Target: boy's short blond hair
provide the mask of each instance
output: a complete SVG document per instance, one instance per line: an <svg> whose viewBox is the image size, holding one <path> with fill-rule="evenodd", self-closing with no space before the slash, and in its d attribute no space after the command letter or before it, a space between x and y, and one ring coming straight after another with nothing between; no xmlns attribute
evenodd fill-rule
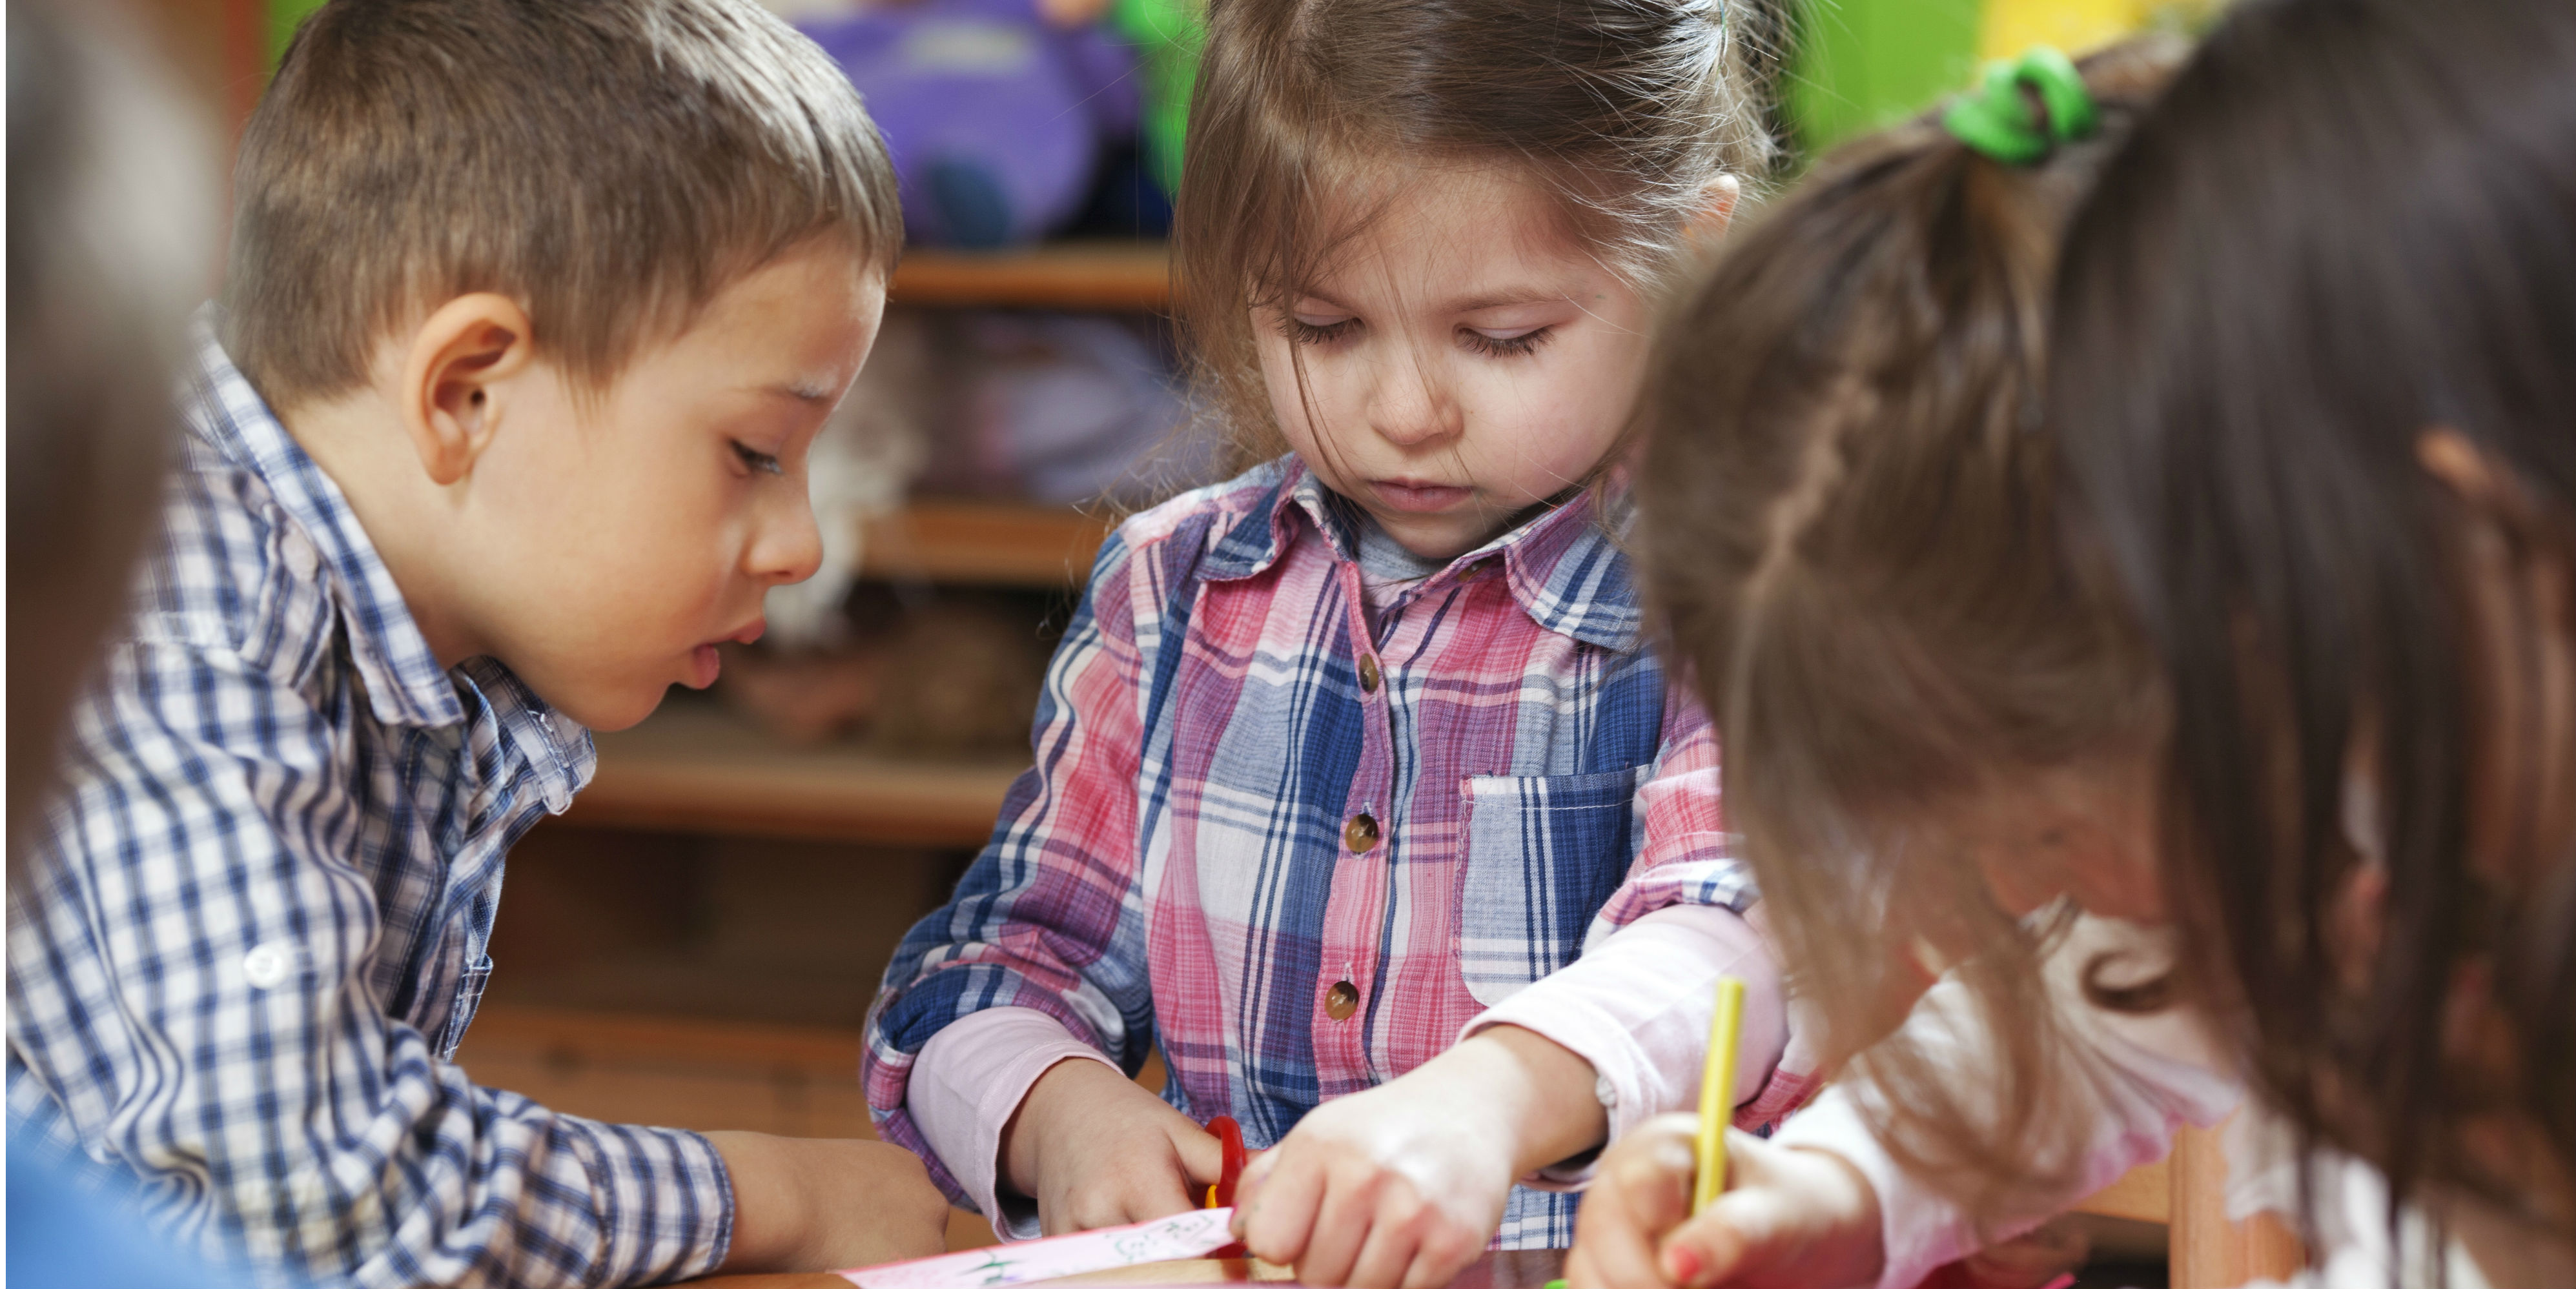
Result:
<svg viewBox="0 0 2576 1289"><path fill-rule="evenodd" d="M425 310L470 291L504 293L529 310L537 351L592 388L606 385L645 341L677 332L718 290L785 249L818 234L843 238L862 264L889 271L902 241L895 179L881 139L848 81L824 52L751 0L332 0L299 31L241 141L224 328L227 351L274 407L287 408L362 386L375 344Z"/></svg>

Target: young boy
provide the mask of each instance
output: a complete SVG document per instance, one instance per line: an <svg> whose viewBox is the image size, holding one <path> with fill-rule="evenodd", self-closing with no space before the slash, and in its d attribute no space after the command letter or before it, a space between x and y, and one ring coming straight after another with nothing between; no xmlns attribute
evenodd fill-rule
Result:
<svg viewBox="0 0 2576 1289"><path fill-rule="evenodd" d="M834 1267L936 1251L945 1210L909 1154L884 1145L600 1125L472 1084L449 1061L481 994L505 851L544 811L560 811L593 770L589 729L634 724L673 682L709 684L719 641L757 636L764 591L809 575L819 554L802 468L808 444L870 347L900 235L892 172L856 96L820 52L746 0L339 0L306 25L244 137L226 307L208 311L185 401L184 451L126 628L73 717L60 795L31 829L38 897L11 904L7 1098L21 1137L79 1149L186 1239L306 1279L367 1284L619 1285L729 1269Z"/></svg>

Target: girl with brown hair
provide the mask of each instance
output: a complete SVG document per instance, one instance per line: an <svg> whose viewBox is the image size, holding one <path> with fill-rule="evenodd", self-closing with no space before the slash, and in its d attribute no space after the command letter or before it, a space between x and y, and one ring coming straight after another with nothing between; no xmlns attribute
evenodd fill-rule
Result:
<svg viewBox="0 0 2576 1289"><path fill-rule="evenodd" d="M1701 299L1773 272L1811 271L1762 330L1760 298L1732 291L1721 321L1677 331L1647 402L1658 434L1643 475L1648 582L1729 743L1728 793L1792 970L1850 1075L1798 1121L1736 1156L1729 1195L1687 1222L1670 1194L1689 1166L1662 1158L1684 1125L1651 1125L1620 1143L1585 1214L1572 1277L1579 1286L1912 1282L1931 1264L2065 1204L2255 1091L2231 1136L2231 1205L2293 1214L2313 1252L2302 1282L2349 1286L2576 1283L2576 969L2576 620L2569 425L2576 424L2576 6L2561 0L2274 0L2237 9L2105 163L2051 278L2053 217L2022 242L1992 199L2075 157L2006 165L1917 132L1957 173L1931 209L1856 192L1865 159L1792 203L1780 239L1914 209L1840 259L1749 237ZM1950 972L1890 1037L1917 962ZM1975 283L2018 261L2026 284L1975 306ZM1878 315L1833 319L1835 301L1867 297Z"/></svg>
<svg viewBox="0 0 2576 1289"><path fill-rule="evenodd" d="M1741 84L1739 15L1722 0L1219 0L1211 9L1176 217L1178 311L1212 416L1240 448L1246 473L1129 518L1106 545L1047 679L1032 770L952 902L907 937L872 1018L865 1079L885 1135L923 1152L941 1182L1015 1234L1106 1226L1196 1207L1219 1176L1210 1118L1230 1115L1262 1156L1242 1180L1235 1230L1252 1251L1317 1284L1437 1286L1487 1247L1564 1247L1591 1150L1647 1115L1689 1101L1717 973L1751 978L1750 1059L1735 1092L1748 1124L1772 1119L1811 1085L1781 1065L1788 1023L1766 947L1741 916L1754 898L1717 811L1715 749L1704 714L1640 642L1613 468L1665 282L1724 221L1766 146ZM1157 1051L1170 1074L1159 1100L1125 1077Z"/></svg>

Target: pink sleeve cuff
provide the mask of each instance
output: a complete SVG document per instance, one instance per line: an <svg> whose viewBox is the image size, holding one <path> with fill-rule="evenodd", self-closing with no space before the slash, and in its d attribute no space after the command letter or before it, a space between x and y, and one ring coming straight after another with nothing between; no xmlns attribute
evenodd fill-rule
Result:
<svg viewBox="0 0 2576 1289"><path fill-rule="evenodd" d="M1732 1103L1741 1105L1763 1091L1788 1041L1787 1010L1777 967L1760 936L1736 913L1720 905L1675 905L1654 911L1602 939L1573 963L1522 990L1469 1022L1461 1038L1500 1024L1529 1029L1588 1061L1598 1076L1596 1088L1607 1113L1611 1143L1648 1116L1696 1107L1718 975L1732 974L1746 982L1747 1002ZM1525 1181L1545 1189L1573 1189L1589 1182L1593 1164L1588 1160L1579 1166L1550 1168Z"/></svg>
<svg viewBox="0 0 2576 1289"><path fill-rule="evenodd" d="M1038 1232L1034 1207L1023 1198L1006 1205L999 1193L999 1138L1005 1126L1039 1076L1065 1059L1091 1059L1116 1068L1102 1053L1076 1039L1053 1017L1031 1008L1002 1005L959 1019L938 1032L921 1049L909 1077L905 1105L924 1140L1004 1240L1033 1238Z"/></svg>

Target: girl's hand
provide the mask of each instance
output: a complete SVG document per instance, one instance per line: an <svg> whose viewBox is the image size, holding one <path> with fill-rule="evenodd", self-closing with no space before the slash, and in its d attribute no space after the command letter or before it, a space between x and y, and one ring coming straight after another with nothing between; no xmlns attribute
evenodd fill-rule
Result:
<svg viewBox="0 0 2576 1289"><path fill-rule="evenodd" d="M1294 1266L1302 1283L1382 1289L1437 1289L1480 1255L1495 1233L1511 1186L1522 1173L1578 1152L1606 1131L1589 1063L1531 1032L1507 1026L1481 1033L1391 1083L1326 1103L1307 1114L1282 1142L1249 1165L1239 1186L1234 1230L1256 1257Z"/></svg>
<svg viewBox="0 0 2576 1289"><path fill-rule="evenodd" d="M1884 1268L1883 1230L1877 1195L1866 1179L1840 1157L1822 1151L1779 1147L1731 1128L1727 1146L1729 1189L1694 1219L1687 1213L1695 1169L1696 1115L1674 1114L1648 1120L1605 1154L1599 1174L1580 1211L1566 1276L1570 1289L1802 1289L1811 1285L1873 1284Z"/></svg>
<svg viewBox="0 0 2576 1289"><path fill-rule="evenodd" d="M1071 1058L1054 1065L1033 1085L1004 1131L1000 1148L1008 1186L1037 1200L1043 1234L1053 1235L1149 1220L1199 1208L1207 1186L1216 1182L1222 1166L1219 1141L1148 1091L1101 1062Z"/></svg>

